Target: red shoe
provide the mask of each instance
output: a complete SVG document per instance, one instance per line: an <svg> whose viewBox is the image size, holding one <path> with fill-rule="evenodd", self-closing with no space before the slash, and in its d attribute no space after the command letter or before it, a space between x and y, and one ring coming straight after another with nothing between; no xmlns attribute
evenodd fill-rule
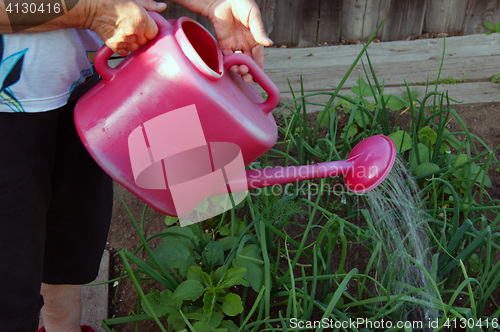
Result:
<svg viewBox="0 0 500 332"><path fill-rule="evenodd" d="M81 328L82 332L95 332L95 330L91 327L86 325L82 325ZM45 328L43 326L36 332L46 332Z"/></svg>

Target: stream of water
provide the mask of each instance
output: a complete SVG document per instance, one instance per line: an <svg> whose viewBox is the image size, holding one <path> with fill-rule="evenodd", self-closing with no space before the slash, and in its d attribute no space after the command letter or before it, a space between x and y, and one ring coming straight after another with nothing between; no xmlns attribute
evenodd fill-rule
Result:
<svg viewBox="0 0 500 332"><path fill-rule="evenodd" d="M425 331L429 321L436 319L437 313L432 307L432 299L436 297L435 291L430 287L431 283L426 273L431 274L431 259L432 255L429 251L429 239L425 225L426 217L424 207L418 194L419 190L417 185L401 159L397 158L392 170L384 182L373 190L367 193L368 203L370 207L372 223L382 245L381 265L377 269L383 285L387 287L388 295L395 296L403 296L394 304L403 303L401 307L392 314L393 319L409 321L421 321Z"/></svg>

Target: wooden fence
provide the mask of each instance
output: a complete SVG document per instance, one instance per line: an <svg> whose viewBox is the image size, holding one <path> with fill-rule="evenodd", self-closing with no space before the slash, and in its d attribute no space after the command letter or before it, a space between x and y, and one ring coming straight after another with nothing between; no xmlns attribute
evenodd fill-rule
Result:
<svg viewBox="0 0 500 332"><path fill-rule="evenodd" d="M484 21L494 24L500 21L500 0L255 0L261 9L266 30L270 37L278 47L282 45L304 47L338 43L342 41L350 41L367 40L375 31L382 21L386 19L377 35L378 39L382 41L404 40L417 37L427 33L477 34L485 32ZM189 16L198 20L213 32L213 28L208 20L192 13L178 5L167 1L168 7L164 15L168 17Z"/></svg>

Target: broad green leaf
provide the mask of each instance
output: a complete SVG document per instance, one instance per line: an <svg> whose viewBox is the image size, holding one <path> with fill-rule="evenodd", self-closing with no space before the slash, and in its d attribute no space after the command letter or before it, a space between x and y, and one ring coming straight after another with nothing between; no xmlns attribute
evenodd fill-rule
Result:
<svg viewBox="0 0 500 332"><path fill-rule="evenodd" d="M223 226L218 230L220 231L218 231L221 236L228 236L230 233L229 227L225 225Z"/></svg>
<svg viewBox="0 0 500 332"><path fill-rule="evenodd" d="M483 22L483 23L486 28L491 30L495 30L495 27L493 26L494 25L488 22Z"/></svg>
<svg viewBox="0 0 500 332"><path fill-rule="evenodd" d="M222 247L223 251L226 251L231 249L238 239L238 237L232 236L227 236L223 238L222 238L218 241L219 243Z"/></svg>
<svg viewBox="0 0 500 332"><path fill-rule="evenodd" d="M467 155L465 154L460 154L456 156L456 157L453 161L453 165L457 167L466 163L469 159Z"/></svg>
<svg viewBox="0 0 500 332"><path fill-rule="evenodd" d="M165 221L164 221L166 225L167 226L171 226L178 222L178 217L174 217L166 215L165 217Z"/></svg>
<svg viewBox="0 0 500 332"><path fill-rule="evenodd" d="M189 280L195 280L201 283L206 287L210 287L212 286L212 282L209 276L206 272L203 271L201 267L197 265L192 265L194 266L189 266L186 273L186 278Z"/></svg>
<svg viewBox="0 0 500 332"><path fill-rule="evenodd" d="M217 269L218 270L212 271L211 272L211 276L213 283L213 284L217 285L220 281L223 276L225 268L225 266L222 266Z"/></svg>
<svg viewBox="0 0 500 332"><path fill-rule="evenodd" d="M256 262L256 260L263 263L262 258L260 254L260 248L253 244L245 246L240 253L232 260L232 265L237 268L241 267L246 268L246 272L244 275L244 279L247 280L254 291L259 292L263 284L264 276L264 265Z"/></svg>
<svg viewBox="0 0 500 332"><path fill-rule="evenodd" d="M401 98L407 102L409 104L411 100L412 102L418 99L420 95L420 93L419 91L415 89L411 89L409 92L406 90L402 92Z"/></svg>
<svg viewBox="0 0 500 332"><path fill-rule="evenodd" d="M204 288L200 281L191 279L189 279L184 281L180 284L177 287L174 291L172 295L174 298L179 299L183 301L193 301L199 298L204 293Z"/></svg>
<svg viewBox="0 0 500 332"><path fill-rule="evenodd" d="M198 308L196 311L192 312L184 312L184 316L189 320L195 321L194 320L204 321L206 322L208 318L205 314L203 308Z"/></svg>
<svg viewBox="0 0 500 332"><path fill-rule="evenodd" d="M176 311L176 312L169 314L167 320L169 326L173 327L174 331L180 331L186 327L186 324L183 318L180 314L179 311Z"/></svg>
<svg viewBox="0 0 500 332"><path fill-rule="evenodd" d="M354 114L354 120L358 126L362 127L366 127L370 122L370 119L368 115L362 109L358 108Z"/></svg>
<svg viewBox="0 0 500 332"><path fill-rule="evenodd" d="M385 103L386 108L388 108L393 111L397 111L407 107L407 103L403 100L399 98L392 94L388 95L384 94L378 97L378 99L384 98L382 99Z"/></svg>
<svg viewBox="0 0 500 332"><path fill-rule="evenodd" d="M212 329L217 328L220 324L222 322L223 316L222 312L214 311L210 316L205 314L204 309L199 307L196 311L192 312L185 312L184 315L188 320L193 321L199 321L207 323Z"/></svg>
<svg viewBox="0 0 500 332"><path fill-rule="evenodd" d="M410 168L414 169L419 165L418 162L421 164L425 162L429 162L429 148L425 145L421 143L418 143L417 146L413 146L411 151ZM418 147L418 155L419 159L416 158L417 149Z"/></svg>
<svg viewBox="0 0 500 332"><path fill-rule="evenodd" d="M402 130L399 130L388 135L388 137L392 139L398 152L402 153L410 149L412 144L411 135Z"/></svg>
<svg viewBox="0 0 500 332"><path fill-rule="evenodd" d="M197 321L193 326L194 330L197 332L213 332L212 328L207 322Z"/></svg>
<svg viewBox="0 0 500 332"><path fill-rule="evenodd" d="M425 162L429 162L429 150L428 146L427 146L422 143L418 143L418 152L419 158L421 163Z"/></svg>
<svg viewBox="0 0 500 332"><path fill-rule="evenodd" d="M202 253L202 260L203 264L207 267L212 268L216 266L222 265L224 261L224 254L223 249L220 243L216 242L211 242L205 246Z"/></svg>
<svg viewBox="0 0 500 332"><path fill-rule="evenodd" d="M209 291L205 292L203 299L204 307L203 307L205 315L210 316L212 313L213 312L216 301L216 293L212 290L207 290Z"/></svg>
<svg viewBox="0 0 500 332"><path fill-rule="evenodd" d="M418 140L429 147L433 146L436 143L437 139L437 135L435 131L431 128L427 126L421 128L418 133Z"/></svg>
<svg viewBox="0 0 500 332"><path fill-rule="evenodd" d="M366 97L373 96L373 92L371 88L361 76L357 81L358 85L359 86L353 86L350 90L356 95L362 97Z"/></svg>
<svg viewBox="0 0 500 332"><path fill-rule="evenodd" d="M174 238L178 239L186 243L186 246L194 249L194 245L199 243L200 239L197 235L193 233L193 228L189 227L182 227L177 225L169 227L161 233L160 238L163 241Z"/></svg>
<svg viewBox="0 0 500 332"><path fill-rule="evenodd" d="M179 269L179 273L184 277L186 273L187 268L192 265L196 265L196 261L191 248L186 246L186 242L176 238L170 238L164 242L159 244L158 247L153 250L153 253L156 257L158 261L163 267L168 268L175 268ZM151 257L148 256L147 263L154 268L157 268Z"/></svg>
<svg viewBox="0 0 500 332"><path fill-rule="evenodd" d="M241 284L242 280L243 280L243 276L246 272L246 268L231 268L227 270L222 279L219 283L218 286L224 289L240 284Z"/></svg>
<svg viewBox="0 0 500 332"><path fill-rule="evenodd" d="M345 111L351 109L353 105L352 103L344 99L340 98L339 98L337 103L335 104L334 109L341 108ZM347 94L346 93L345 97L351 99L353 99L351 95Z"/></svg>
<svg viewBox="0 0 500 332"><path fill-rule="evenodd" d="M231 224L235 226L233 232L234 232L234 236L239 237L245 230L247 226L245 222L237 218L236 220L237 221Z"/></svg>
<svg viewBox="0 0 500 332"><path fill-rule="evenodd" d="M492 188L492 184L491 179L485 171L480 167L474 163L473 165L472 163L472 178L476 178L477 175L476 184L480 184L484 181L484 185L489 188Z"/></svg>
<svg viewBox="0 0 500 332"><path fill-rule="evenodd" d="M433 163L429 162L425 162L419 165L418 165L414 172L415 172L415 175L418 176L422 175L439 170L440 168L439 166Z"/></svg>
<svg viewBox="0 0 500 332"><path fill-rule="evenodd" d="M215 312L209 317L211 318L207 321L209 325L213 328L217 328L221 324L223 317L222 313L216 312Z"/></svg>
<svg viewBox="0 0 500 332"><path fill-rule="evenodd" d="M452 159L452 163L455 169L453 173L452 174L456 177L460 179L466 179L467 177L467 168L465 167L458 168L462 165L465 164L468 160L468 156L465 154L458 154L460 155L456 156Z"/></svg>
<svg viewBox="0 0 500 332"><path fill-rule="evenodd" d="M221 328L226 328L227 330L227 332L237 332L238 330L238 328L234 322L230 320L223 320L220 325Z"/></svg>
<svg viewBox="0 0 500 332"><path fill-rule="evenodd" d="M239 295L233 293L229 293L225 295L225 296L222 303L222 310L226 315L231 316L235 316L242 312L243 311L243 307L241 299Z"/></svg>
<svg viewBox="0 0 500 332"><path fill-rule="evenodd" d="M497 32L500 32L500 22L497 22L495 25L495 29L493 29Z"/></svg>
<svg viewBox="0 0 500 332"><path fill-rule="evenodd" d="M357 125L353 124L348 127L348 125L344 126L343 131L340 136L340 138L345 139L347 138L351 138L358 133L358 129Z"/></svg>
<svg viewBox="0 0 500 332"><path fill-rule="evenodd" d="M153 288L150 293L146 295L146 298L151 307L151 309L154 311L152 313L143 302L142 306L144 310L149 316L153 316L153 313L154 312L157 317L162 317L168 314L172 314L173 313L180 309L182 305L182 301L173 297L171 291L167 289L161 292Z"/></svg>

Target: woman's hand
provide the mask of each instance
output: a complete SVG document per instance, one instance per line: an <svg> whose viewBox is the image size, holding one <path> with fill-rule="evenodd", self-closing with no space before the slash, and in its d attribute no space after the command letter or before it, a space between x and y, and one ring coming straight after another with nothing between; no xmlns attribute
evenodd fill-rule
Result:
<svg viewBox="0 0 500 332"><path fill-rule="evenodd" d="M150 0L96 0L90 1L91 7L88 28L96 32L111 49L116 53L123 56L138 49L149 41L155 38L158 32L158 26L146 11L151 11L162 12L166 7L167 4Z"/></svg>
<svg viewBox="0 0 500 332"><path fill-rule="evenodd" d="M215 0L208 9L207 17L212 21L215 31L222 53L225 55L235 52L241 52L252 57L262 69L264 65L264 50L263 46L271 46L273 43L266 34L263 25L259 8L253 0ZM241 75L243 80L248 83L252 80L252 77L247 66L233 66L231 70Z"/></svg>

